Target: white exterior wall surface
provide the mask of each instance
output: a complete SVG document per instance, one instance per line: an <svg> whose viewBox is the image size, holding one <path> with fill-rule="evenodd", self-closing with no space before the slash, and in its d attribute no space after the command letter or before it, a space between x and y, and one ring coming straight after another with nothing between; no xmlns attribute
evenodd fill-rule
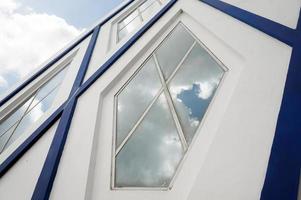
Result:
<svg viewBox="0 0 301 200"><path fill-rule="evenodd" d="M1 178L0 185L0 199L14 200L23 199L31 199L31 197L42 168L52 140L58 123L56 123L45 133L43 137L41 137L37 143L19 160L17 164L16 164Z"/></svg>
<svg viewBox="0 0 301 200"><path fill-rule="evenodd" d="M163 16L79 98L77 104L50 197L54 200L60 199L151 200L221 200L259 200L264 182L280 106L292 49L285 44L197 0L178 0L172 8ZM111 190L113 118L114 95L139 67L167 35L180 21L230 70L226 74L192 143L178 170L171 188L167 190L130 190ZM55 131L56 123L0 180L0 199L30 199ZM300 8L300 1L270 0L224 0L229 3L292 28L296 26ZM128 10L124 10L109 21L101 28L85 79L86 80L123 45L127 42L133 33L117 44L112 43L112 37L116 36L115 22ZM52 109L29 131L28 135L67 98L91 37L88 37L74 50L57 63L63 62L69 55L74 55L72 63ZM5 114L43 77L40 78L23 90L0 110L0 115ZM18 141L15 146L0 156L1 162L17 147ZM52 67L45 74L51 73Z"/></svg>
<svg viewBox="0 0 301 200"><path fill-rule="evenodd" d="M222 0L225 2L243 9L253 13L284 25L289 27L295 29L298 21L299 14L301 2L300 0L291 0L287 1L283 0L255 0L251 1L245 0Z"/></svg>

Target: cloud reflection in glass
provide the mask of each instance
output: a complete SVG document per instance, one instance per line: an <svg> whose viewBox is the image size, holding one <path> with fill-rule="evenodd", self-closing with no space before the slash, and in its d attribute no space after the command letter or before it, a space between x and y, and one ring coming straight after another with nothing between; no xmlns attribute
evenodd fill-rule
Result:
<svg viewBox="0 0 301 200"><path fill-rule="evenodd" d="M200 45L189 31L180 23L162 43L162 44L150 57L146 63L116 95L117 117L116 128L114 186L118 188L125 187L140 187L163 188L169 187L178 167L200 124L205 114L225 71L215 59Z"/></svg>

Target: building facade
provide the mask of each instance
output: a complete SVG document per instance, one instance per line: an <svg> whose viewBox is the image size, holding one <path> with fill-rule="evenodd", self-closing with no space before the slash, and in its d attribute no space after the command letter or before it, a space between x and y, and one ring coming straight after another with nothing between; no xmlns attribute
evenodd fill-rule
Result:
<svg viewBox="0 0 301 200"><path fill-rule="evenodd" d="M68 199L143 200L221 200L300 200L301 132L301 105L301 39L300 0L248 0L244 1L226 0L128 0L90 28L64 49L51 58L35 72L0 99L0 199Z"/></svg>

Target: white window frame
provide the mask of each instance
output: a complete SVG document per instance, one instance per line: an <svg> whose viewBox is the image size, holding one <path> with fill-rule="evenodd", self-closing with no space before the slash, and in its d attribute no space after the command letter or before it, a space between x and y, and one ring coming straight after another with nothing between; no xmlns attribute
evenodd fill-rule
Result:
<svg viewBox="0 0 301 200"><path fill-rule="evenodd" d="M119 40L118 35L118 24L133 12L141 5L148 0L137 0L124 11L117 16L111 23L111 35L109 40L110 40L108 47L108 51L115 47L117 44L121 43L121 44L128 40L129 38L137 32L137 30L147 23L152 17L149 18L149 19L142 21L142 23L133 31L126 36ZM162 3L160 9L153 14L154 15L160 11L169 1L170 0L166 0L166 2Z"/></svg>
<svg viewBox="0 0 301 200"><path fill-rule="evenodd" d="M229 70L213 53L209 48L205 46L195 34L180 20L173 25L172 29L168 31L167 36L160 39L160 43L149 53L147 57L126 82L122 85L118 91L114 96L114 106L113 110L114 114L113 127L112 158L112 165L111 188L113 190L159 190L164 191L172 189L172 187L184 161L186 156L189 152L193 145L198 135L203 124L206 120L207 113L210 112L213 103L220 89ZM131 130L116 150L117 124L117 105L118 107L117 97L143 67L146 62L153 56L155 51L168 39L178 25L182 25L185 29L195 40L195 41L181 61L173 73L170 77L172 79L182 65L194 46L198 44L207 51L210 55L218 64L222 68L224 72L214 95L207 108L205 113L196 130L193 138L190 145L187 144L185 139L183 139L184 135L183 131L179 124L178 114L175 113L175 110L171 109L169 105L169 110L173 118L178 120L175 122L177 130L179 133L179 138L181 142L185 149L184 154L178 165L174 174L170 182L168 187L115 187L115 165L116 157L125 144L129 139L131 135ZM162 87L147 108L151 108L158 96L169 90L166 85L162 83ZM132 127L138 126L145 117L149 110L150 109L146 109L138 120ZM174 103L168 101L173 101L167 97L167 99L168 104L172 104ZM158 62L155 55L155 62ZM160 79L164 79L162 76ZM156 63L156 68L158 67ZM167 82L168 80L164 81Z"/></svg>
<svg viewBox="0 0 301 200"><path fill-rule="evenodd" d="M164 200L177 198L182 195L188 195L189 191L187 189L192 187L196 177L198 176L208 154L211 145L215 138L219 128L223 121L223 117L231 100L231 97L237 85L241 72L245 66L240 54L219 38L206 27L199 23L194 17L200 17L195 13L187 13L190 7L183 2L179 2L149 29L148 33L136 42L98 81L94 87L92 96L97 104L97 108L96 124L93 130L93 134L90 139L92 144L92 152L89 156L89 161L86 188L85 194L92 198L98 198L102 195L112 199L129 198L139 198ZM183 22L206 47L214 52L217 57L228 67L229 72L225 74L215 95L211 102L211 106L207 109L207 115L203 119L203 123L199 127L189 149L178 167L178 170L174 177L174 182L170 183L170 188L144 188L140 187L136 188L132 187L128 188L114 188L112 181L115 157L113 152L115 147L113 143L115 140L113 133L114 123L114 96L149 56L154 50L175 26L179 21ZM163 193L157 191L169 191L165 193Z"/></svg>

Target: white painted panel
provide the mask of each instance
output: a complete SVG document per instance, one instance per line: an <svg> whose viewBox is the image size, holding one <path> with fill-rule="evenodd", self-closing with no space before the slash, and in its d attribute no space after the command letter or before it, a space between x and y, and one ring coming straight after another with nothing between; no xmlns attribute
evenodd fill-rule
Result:
<svg viewBox="0 0 301 200"><path fill-rule="evenodd" d="M284 25L292 28L295 29L298 21L299 13L301 4L301 0L221 0L223 1L256 14L264 17Z"/></svg>
<svg viewBox="0 0 301 200"><path fill-rule="evenodd" d="M51 143L57 126L59 122L57 122L19 159L0 180L0 199L15 200L22 200L31 199L32 194L39 176L46 157Z"/></svg>

